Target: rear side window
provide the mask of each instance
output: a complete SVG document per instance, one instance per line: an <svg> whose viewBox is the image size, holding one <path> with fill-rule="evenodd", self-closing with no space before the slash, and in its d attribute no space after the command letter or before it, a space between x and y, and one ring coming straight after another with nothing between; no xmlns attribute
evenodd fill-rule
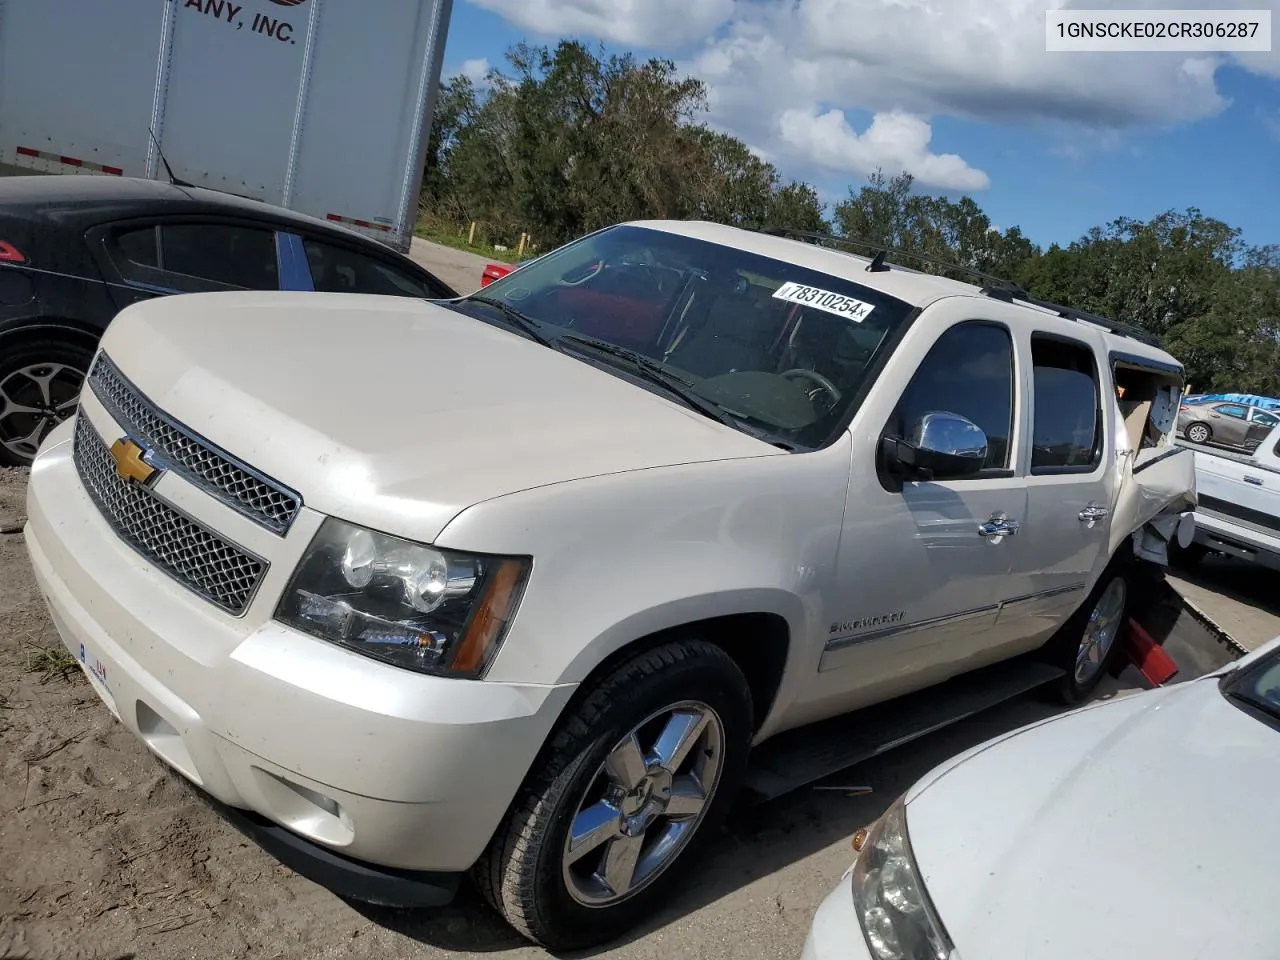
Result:
<svg viewBox="0 0 1280 960"><path fill-rule="evenodd" d="M1014 373L1013 344L1008 330L1004 326L984 321L968 321L949 328L936 342L917 369L900 402L896 415L898 433L903 436L920 417L929 412L942 411L964 416L983 430L987 437L988 451L984 469L1005 469L1009 467L1010 443L1014 411Z"/></svg>
<svg viewBox="0 0 1280 960"><path fill-rule="evenodd" d="M1089 471L1100 462L1102 447L1102 420L1097 371L1093 351L1085 344L1034 334L1031 339L1034 381L1034 419L1031 468L1033 474L1069 470Z"/></svg>
<svg viewBox="0 0 1280 960"><path fill-rule="evenodd" d="M133 264L154 268L159 267L158 254L158 229L154 225L122 232L116 236L116 243L121 254Z"/></svg>
<svg viewBox="0 0 1280 960"><path fill-rule="evenodd" d="M1246 419L1248 409L1242 405L1228 404L1222 404L1214 407L1215 412L1236 419Z"/></svg>
<svg viewBox="0 0 1280 960"><path fill-rule="evenodd" d="M438 298L446 295L444 291L431 288L419 279L380 260L342 247L305 239L303 243L310 268L315 291L322 292L359 293L422 298Z"/></svg>
<svg viewBox="0 0 1280 960"><path fill-rule="evenodd" d="M168 224L161 228L161 268L165 271L213 281L221 284L255 290L273 290L279 287L274 233L267 229L221 224Z"/></svg>

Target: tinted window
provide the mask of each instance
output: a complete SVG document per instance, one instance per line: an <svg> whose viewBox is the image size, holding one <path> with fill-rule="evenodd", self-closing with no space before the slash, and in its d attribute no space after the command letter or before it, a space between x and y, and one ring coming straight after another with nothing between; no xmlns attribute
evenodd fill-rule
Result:
<svg viewBox="0 0 1280 960"><path fill-rule="evenodd" d="M1035 403L1032 458L1032 471L1092 467L1100 459L1102 443L1101 410L1093 353L1087 346L1044 337L1032 336Z"/></svg>
<svg viewBox="0 0 1280 960"><path fill-rule="evenodd" d="M1248 410L1243 406L1231 404L1222 404L1214 407L1214 411L1223 415L1238 419L1245 419Z"/></svg>
<svg viewBox="0 0 1280 960"><path fill-rule="evenodd" d="M895 414L896 428L900 436L906 434L920 417L929 412L944 411L964 416L982 429L987 436L988 450L985 469L1003 469L1009 466L1009 440L1012 430L1014 403L1014 369L1012 340L1006 327L986 322L972 321L953 326L938 339L913 376Z"/></svg>
<svg viewBox="0 0 1280 960"><path fill-rule="evenodd" d="M304 246L310 267L315 290L319 292L357 293L425 298L446 296L442 290L430 288L420 280L377 259L345 248L304 239Z"/></svg>
<svg viewBox="0 0 1280 960"><path fill-rule="evenodd" d="M153 226L128 230L117 235L116 240L119 251L129 261L136 264L153 268L158 266L157 245L157 228Z"/></svg>
<svg viewBox="0 0 1280 960"><path fill-rule="evenodd" d="M178 224L162 226L162 269L235 287L258 290L279 289L274 233L270 230L221 224Z"/></svg>
<svg viewBox="0 0 1280 960"><path fill-rule="evenodd" d="M1280 419L1270 414L1259 411L1255 411L1253 418L1253 422L1269 428L1274 426L1278 423L1280 423Z"/></svg>
<svg viewBox="0 0 1280 960"><path fill-rule="evenodd" d="M813 448L825 444L843 425L892 339L913 311L909 303L855 282L862 269L857 261L827 260L837 268L833 274L792 262L792 258L824 263L818 257L765 240L786 259L751 253L732 245L643 227L624 225L604 229L533 261L484 288L483 294L516 310L566 351L649 390L670 396L682 392L696 395L689 403L696 408L711 407L744 432L791 447ZM449 305L487 322L514 327L507 314L469 298ZM634 372L645 364L628 354L638 353L664 368L667 389Z"/></svg>

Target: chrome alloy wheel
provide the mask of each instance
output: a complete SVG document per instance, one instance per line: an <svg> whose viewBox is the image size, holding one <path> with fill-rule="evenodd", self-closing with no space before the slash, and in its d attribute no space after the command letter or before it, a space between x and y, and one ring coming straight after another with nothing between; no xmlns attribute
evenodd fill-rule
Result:
<svg viewBox="0 0 1280 960"><path fill-rule="evenodd" d="M664 707L639 724L611 750L591 781L573 816L562 857L563 878L572 899L587 907L610 907L649 886L677 857L697 830L715 795L724 763L724 727L713 708L692 700Z"/></svg>
<svg viewBox="0 0 1280 960"><path fill-rule="evenodd" d="M1074 676L1077 683L1083 685L1091 680L1104 662L1120 631L1127 594L1127 584L1123 577L1116 576L1108 585L1097 601L1086 623L1077 651Z"/></svg>
<svg viewBox="0 0 1280 960"><path fill-rule="evenodd" d="M12 371L0 383L0 445L16 456L28 461L34 459L41 443L48 433L74 413L85 376L82 371L63 363L29 364Z"/></svg>

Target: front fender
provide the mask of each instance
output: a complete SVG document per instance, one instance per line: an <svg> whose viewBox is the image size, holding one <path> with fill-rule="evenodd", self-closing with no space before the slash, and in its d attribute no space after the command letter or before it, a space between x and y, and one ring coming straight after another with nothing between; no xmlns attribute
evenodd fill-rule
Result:
<svg viewBox="0 0 1280 960"><path fill-rule="evenodd" d="M489 553L533 555L533 569L517 615L489 674L495 680L554 684L580 682L607 657L642 637L699 620L740 613L772 613L786 620L791 636L788 666L802 669L806 657L815 663L821 647L805 641L822 637L824 597L831 593L848 479L848 443L809 454L727 460L591 478L516 493L469 508L448 525L435 542L445 548Z"/></svg>

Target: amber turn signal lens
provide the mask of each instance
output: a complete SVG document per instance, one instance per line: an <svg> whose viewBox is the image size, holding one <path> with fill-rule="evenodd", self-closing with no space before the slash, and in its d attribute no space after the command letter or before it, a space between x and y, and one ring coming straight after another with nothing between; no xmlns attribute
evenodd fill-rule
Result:
<svg viewBox="0 0 1280 960"><path fill-rule="evenodd" d="M867 828L863 827L856 831L851 841L853 850L860 853L865 843L869 832Z"/></svg>

